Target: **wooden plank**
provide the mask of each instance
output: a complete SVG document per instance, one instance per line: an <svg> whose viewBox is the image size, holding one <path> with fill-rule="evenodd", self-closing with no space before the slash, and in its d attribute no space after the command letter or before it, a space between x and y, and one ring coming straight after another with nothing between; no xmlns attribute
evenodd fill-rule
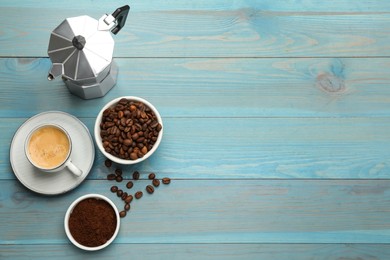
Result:
<svg viewBox="0 0 390 260"><path fill-rule="evenodd" d="M119 96L133 95L143 97L155 105L163 117L348 117L367 116L371 117L390 116L390 88L388 88L390 63L390 59L386 58L371 59L365 58L347 58L242 59L115 59L120 69L117 85L103 98L91 100L83 100L69 93L62 80L48 81L46 77L51 65L49 59L0 59L0 117L29 117L42 111L60 109L80 117L95 117L105 103ZM21 98L21 93L29 94L28 99Z"/></svg>
<svg viewBox="0 0 390 260"><path fill-rule="evenodd" d="M145 194L140 200L132 201L132 208L127 217L121 220L121 229L115 242L120 244L201 243L340 243L344 244L355 243L373 244L378 243L390 244L390 180L237 180L181 180L175 179L168 185L161 185L153 195ZM2 229L0 244L41 244L63 244L68 242L63 229L63 220L66 209L75 198L87 193L98 193L109 196L120 209L124 203L109 190L112 184L108 181L87 181L71 193L61 196L51 197L35 195L13 180L1 180L0 185L1 204L0 211L0 225ZM150 180L135 181L135 186L129 192L134 193L138 190L143 190ZM125 183L118 185L126 190Z"/></svg>
<svg viewBox="0 0 390 260"><path fill-rule="evenodd" d="M92 257L96 259L178 259L202 259L206 260L215 259L240 259L244 260L248 259L299 260L310 260L314 259L318 260L339 259L365 259L386 260L390 258L390 245L386 244L373 245L369 244L152 244L114 244L104 250L96 252L89 252L81 251L70 245L0 245L0 257L16 259L20 260L36 258L42 259L64 259L86 257Z"/></svg>
<svg viewBox="0 0 390 260"><path fill-rule="evenodd" d="M373 0L368 0L351 3L351 0L332 0L328 1L314 0L297 1L283 0L278 1L266 0L236 1L225 2L227 0L199 0L195 2L187 1L163 0L149 0L147 1L136 1L128 3L131 7L131 13L143 12L153 10L163 11L176 10L186 11L191 10L203 11L212 10L230 10L250 8L254 8L265 11L284 12L330 12L334 13L347 12L365 13L370 12L390 12L390 5L387 1ZM20 2L9 0L1 0L0 7L12 7L36 9L51 8L57 8L60 10L72 10L78 13L108 13L117 7L124 5L125 3L118 1L112 1L108 2L103 0L97 0L93 2L83 1L77 2L77 5L61 2L54 4L49 0L42 0L37 3L29 1ZM337 4L337 9L333 8Z"/></svg>
<svg viewBox="0 0 390 260"><path fill-rule="evenodd" d="M363 56L377 57L390 56L390 48L387 43L390 39L390 17L388 3L383 10L378 10L382 5L369 3L356 5L338 13L332 4L322 5L321 11L310 11L315 2L307 7L297 4L294 11L271 11L284 4L274 2L256 6L255 4L234 6L230 5L222 5L216 10L214 5L197 8L187 4L186 10L178 9L172 1L165 10L154 10L152 6L146 6L142 12L134 8L128 18L126 27L116 37L115 57L332 57L337 56L350 57ZM96 3L83 9L73 5L69 8L63 8L42 3L42 6L36 6L35 12L27 7L13 7L5 6L0 9L3 29L1 39L0 56L24 57L22 56L46 57L50 33L56 27L66 18L86 14L98 19L106 12L110 12L113 8L102 10L95 9ZM262 9L267 5L278 6L270 11ZM287 5L291 8L292 4Z"/></svg>
<svg viewBox="0 0 390 260"><path fill-rule="evenodd" d="M140 170L144 172L153 171L176 178L193 179L211 178L215 179L256 178L331 178L339 179L352 178L372 179L389 177L390 163L390 122L388 118L265 118L164 118L164 135L161 145L154 155L144 162L134 166L122 167L126 171ZM15 179L9 164L9 149L13 134L25 119L2 119L0 140L4 145L0 147L1 160L0 165L0 170L6 174L1 175L0 179ZM99 151L96 151L97 158L89 176L92 179L104 179L109 171L104 165L104 158ZM81 118L93 133L94 118Z"/></svg>

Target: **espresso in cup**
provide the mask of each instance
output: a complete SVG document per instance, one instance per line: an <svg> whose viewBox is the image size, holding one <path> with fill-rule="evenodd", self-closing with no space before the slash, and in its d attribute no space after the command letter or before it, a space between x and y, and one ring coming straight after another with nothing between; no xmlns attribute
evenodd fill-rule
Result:
<svg viewBox="0 0 390 260"><path fill-rule="evenodd" d="M47 172L56 172L60 171L66 167L77 176L81 176L82 172L79 168L72 163L70 156L72 148L72 145L70 137L66 130L57 125L47 124L46 125L42 125L32 130L26 140L25 147L26 156L32 165L41 170Z"/></svg>
<svg viewBox="0 0 390 260"><path fill-rule="evenodd" d="M31 136L29 140L28 147L28 153L31 160L34 164L40 168L48 169L52 169L57 167L61 165L67 158L70 151L70 143L68 137L65 132L61 129L55 126L51 125L47 125L39 128L34 131Z"/></svg>

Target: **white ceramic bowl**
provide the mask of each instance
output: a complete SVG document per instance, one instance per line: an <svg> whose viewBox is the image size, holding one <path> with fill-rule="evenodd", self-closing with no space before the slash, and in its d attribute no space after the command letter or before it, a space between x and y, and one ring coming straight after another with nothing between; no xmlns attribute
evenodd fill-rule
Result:
<svg viewBox="0 0 390 260"><path fill-rule="evenodd" d="M64 222L65 231L68 238L73 244L81 249L88 251L94 251L102 249L106 247L113 242L113 241L116 237L119 231L120 225L120 218L119 213L114 203L108 198L102 195L98 194L88 194L83 196L82 196L75 200L69 207L65 215ZM75 206L81 201L88 198L92 198L104 200L110 204L115 212L117 222L115 231L113 235L105 244L95 247L90 247L82 245L75 240L72 235L69 229L69 224L68 226L70 216Z"/></svg>
<svg viewBox="0 0 390 260"><path fill-rule="evenodd" d="M101 152L110 160L119 164L129 165L130 164L135 164L143 161L150 157L157 149L161 141L163 134L163 127L160 131L157 139L151 150L146 153L143 157L135 160L127 159L122 159L111 154L105 151L100 134L100 124L102 119L103 113L106 109L115 105L123 98L140 102L144 103L147 106L153 111L156 116L159 123L163 126L162 118L161 117L158 111L151 103L144 99L139 97L131 96L123 96L115 99L109 102L102 108L98 114L95 122L94 131L95 140L98 147Z"/></svg>

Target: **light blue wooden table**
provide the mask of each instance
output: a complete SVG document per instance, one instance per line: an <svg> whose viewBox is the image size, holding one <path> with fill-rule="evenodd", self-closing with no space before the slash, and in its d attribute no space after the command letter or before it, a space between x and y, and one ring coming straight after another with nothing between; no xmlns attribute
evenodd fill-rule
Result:
<svg viewBox="0 0 390 260"><path fill-rule="evenodd" d="M47 52L50 33L65 18L85 14L98 19L101 15L127 3L123 1L0 1L0 156L0 259L114 259L251 259L390 259L390 1L315 1L230 1L214 0L182 1L160 0L130 2L131 10L125 27L115 38L114 56L120 70L117 84L103 99L83 100L70 94L61 80L49 82L46 77L51 64ZM172 183L133 203L129 215L122 220L120 232L112 245L102 251L90 253L79 250L68 241L63 228L63 220L66 209L75 198L88 193L98 193L109 197L121 208L123 203L108 190L112 184L105 179L109 171L104 165L105 158L97 149L94 164L86 180L74 190L60 196L43 196L30 191L17 180L10 165L10 145L14 132L29 118L44 111L59 110L76 116L92 131L97 112L110 100L126 94L146 98L157 107L164 119L164 138L157 152L145 162L135 166L122 167L127 178L134 169L144 173L154 172L160 177L172 177ZM149 181L144 178L136 183L141 190Z"/></svg>

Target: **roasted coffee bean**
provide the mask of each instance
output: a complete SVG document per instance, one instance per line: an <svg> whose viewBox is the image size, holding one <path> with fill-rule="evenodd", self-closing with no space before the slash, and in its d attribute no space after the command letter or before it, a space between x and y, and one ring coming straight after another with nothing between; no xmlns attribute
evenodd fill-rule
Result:
<svg viewBox="0 0 390 260"><path fill-rule="evenodd" d="M158 124L158 121L153 121L150 125L151 128L156 128Z"/></svg>
<svg viewBox="0 0 390 260"><path fill-rule="evenodd" d="M121 98L118 103L119 104L124 105L122 106L126 106L128 102L129 101L125 98Z"/></svg>
<svg viewBox="0 0 390 260"><path fill-rule="evenodd" d="M126 199L128 195L127 192L123 192L122 196L121 194L121 199L124 200Z"/></svg>
<svg viewBox="0 0 390 260"><path fill-rule="evenodd" d="M135 197L136 199L140 199L143 195L142 191L139 191L135 193Z"/></svg>
<svg viewBox="0 0 390 260"><path fill-rule="evenodd" d="M140 144L144 142L145 140L145 138L143 137L138 137L140 138L136 139L136 143L139 143Z"/></svg>
<svg viewBox="0 0 390 260"><path fill-rule="evenodd" d="M114 174L108 174L107 176L107 180L114 180L116 177L116 175Z"/></svg>
<svg viewBox="0 0 390 260"><path fill-rule="evenodd" d="M118 197L121 197L123 193L124 192L120 189L118 189L116 193Z"/></svg>
<svg viewBox="0 0 390 260"><path fill-rule="evenodd" d="M127 118L130 117L131 113L129 110L125 110L124 112L124 116ZM129 124L126 120L126 124L129 125ZM130 120L132 119L127 119Z"/></svg>
<svg viewBox="0 0 390 260"><path fill-rule="evenodd" d="M112 186L110 190L112 191L110 192L114 192L113 193L118 191L118 187L116 186Z"/></svg>
<svg viewBox="0 0 390 260"><path fill-rule="evenodd" d="M118 169L115 170L115 173L118 175L122 175L122 170L118 168Z"/></svg>
<svg viewBox="0 0 390 260"><path fill-rule="evenodd" d="M124 102L121 103L117 102L119 103L115 106L115 110L118 111L120 111L124 109L124 104L125 106Z"/></svg>
<svg viewBox="0 0 390 260"><path fill-rule="evenodd" d="M133 142L133 141L129 139L125 139L123 142L123 145L127 146L131 146Z"/></svg>
<svg viewBox="0 0 390 260"><path fill-rule="evenodd" d="M115 124L114 122L106 122L104 125L105 128L108 129L116 125Z"/></svg>
<svg viewBox="0 0 390 260"><path fill-rule="evenodd" d="M138 133L136 133L132 135L132 138L135 142L139 137Z"/></svg>
<svg viewBox="0 0 390 260"><path fill-rule="evenodd" d="M126 203L124 207L125 212L126 211L129 211L131 207L129 203Z"/></svg>
<svg viewBox="0 0 390 260"><path fill-rule="evenodd" d="M154 187L158 187L160 185L160 181L157 179L153 179L152 183Z"/></svg>
<svg viewBox="0 0 390 260"><path fill-rule="evenodd" d="M133 187L133 182L132 181L128 181L126 185L127 188L130 189Z"/></svg>
<svg viewBox="0 0 390 260"><path fill-rule="evenodd" d="M143 146L141 150L142 154L145 155L148 151L147 147L145 146Z"/></svg>
<svg viewBox="0 0 390 260"><path fill-rule="evenodd" d="M132 195L128 195L125 199L125 201L124 199L125 203L131 203L133 199L133 196Z"/></svg>
<svg viewBox="0 0 390 260"><path fill-rule="evenodd" d="M119 111L118 114L118 118L123 118L124 114L124 112L123 111Z"/></svg>
<svg viewBox="0 0 390 260"><path fill-rule="evenodd" d="M109 168L110 167L112 166L112 161L108 159L106 159L105 162L105 166Z"/></svg>
<svg viewBox="0 0 390 260"><path fill-rule="evenodd" d="M171 181L171 179L167 177L166 177L162 179L162 183L165 184L169 184Z"/></svg>
<svg viewBox="0 0 390 260"><path fill-rule="evenodd" d="M140 173L138 171L134 171L133 174L133 178L134 180L138 180L140 177Z"/></svg>
<svg viewBox="0 0 390 260"><path fill-rule="evenodd" d="M105 117L109 115L110 114L110 110L108 107L107 109L103 111L103 116Z"/></svg>
<svg viewBox="0 0 390 260"><path fill-rule="evenodd" d="M150 194L152 194L154 191L154 187L150 185L147 185L146 187L146 191Z"/></svg>
<svg viewBox="0 0 390 260"><path fill-rule="evenodd" d="M134 152L130 154L130 158L133 160L139 159L138 158L138 157L137 153Z"/></svg>
<svg viewBox="0 0 390 260"><path fill-rule="evenodd" d="M119 215L122 219L123 218L126 216L126 211L124 210L120 212Z"/></svg>
<svg viewBox="0 0 390 260"><path fill-rule="evenodd" d="M121 175L117 175L115 179L117 182L122 182L123 178Z"/></svg>
<svg viewBox="0 0 390 260"><path fill-rule="evenodd" d="M154 178L156 177L155 173L150 173L148 177L150 180L156 179Z"/></svg>

